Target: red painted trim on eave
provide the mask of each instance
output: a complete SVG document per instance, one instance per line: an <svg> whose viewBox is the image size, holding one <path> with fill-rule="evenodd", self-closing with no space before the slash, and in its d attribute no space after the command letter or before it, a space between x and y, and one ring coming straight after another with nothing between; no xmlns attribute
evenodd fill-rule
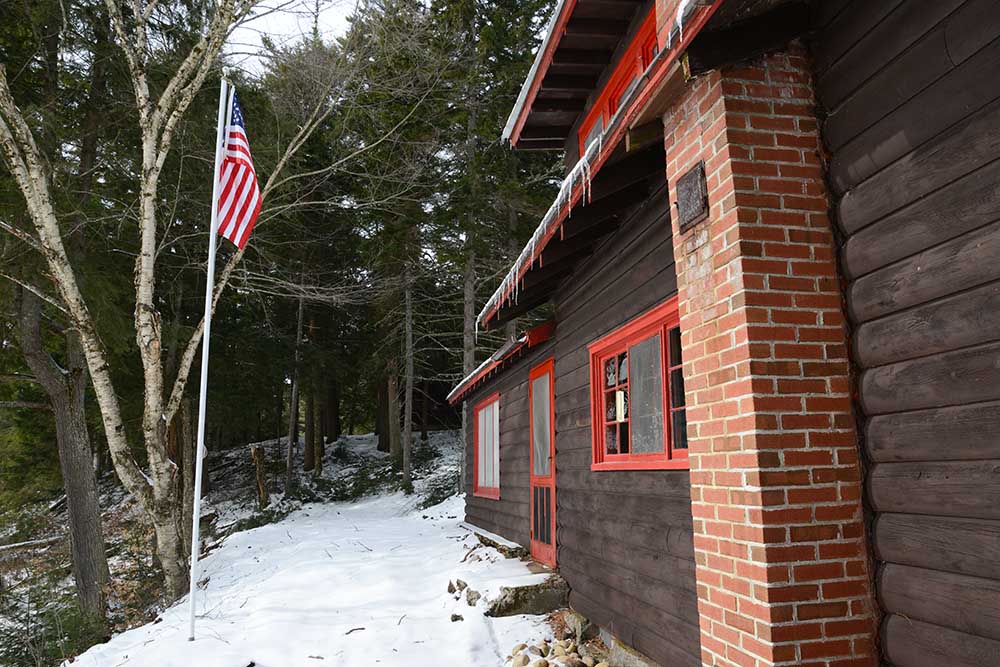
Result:
<svg viewBox="0 0 1000 667"><path fill-rule="evenodd" d="M555 321L550 320L527 331L525 335L526 339L526 343L529 348L534 347L552 338L555 332Z"/></svg>
<svg viewBox="0 0 1000 667"><path fill-rule="evenodd" d="M605 145L610 149L603 152L591 167L592 178L598 172L612 152L614 147L624 138L630 122L648 102L665 78L681 52L685 50L724 1L717 0L710 6L702 9L693 18L690 25L684 32L684 38L671 48L669 55L663 56L657 63L656 69L649 74L649 78L639 95L630 104L621 121ZM574 188L570 195L569 205L563 208L558 221L546 233L536 247L529 261L519 269L517 281L520 281L545 249L548 243L556 234L574 206L580 201L584 192L584 185L580 184ZM505 300L513 290L513 284L482 321L483 327L489 329L488 322L496 316Z"/></svg>
<svg viewBox="0 0 1000 667"><path fill-rule="evenodd" d="M511 145L516 148L520 135L542 83L552 62L555 52L558 48L567 24L576 6L576 0L568 0L562 8L562 12L552 27L552 37L547 46L528 93L521 108L519 116L514 126L509 140Z"/></svg>

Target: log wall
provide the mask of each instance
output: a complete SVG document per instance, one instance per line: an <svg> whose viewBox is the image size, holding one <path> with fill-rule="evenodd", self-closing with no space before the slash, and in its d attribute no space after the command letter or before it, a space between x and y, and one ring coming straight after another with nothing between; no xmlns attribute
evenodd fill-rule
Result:
<svg viewBox="0 0 1000 667"><path fill-rule="evenodd" d="M528 375L531 367L551 355L552 346L549 342L531 350L468 397L465 405L467 425L464 487L466 492L466 522L502 536L526 547L530 546ZM474 467L474 406L493 392L500 392L500 499L495 499L473 496Z"/></svg>
<svg viewBox="0 0 1000 667"><path fill-rule="evenodd" d="M677 293L665 182L652 195L632 208L620 230L596 248L592 257L562 286L555 300L557 325L552 347L506 371L471 396L468 405L497 390L501 392L501 501L470 498L466 507L469 522L528 546L528 460L527 379L530 365L554 355L555 366L557 567L570 586L570 605L626 643L664 665L681 667L701 664L688 471L592 471L588 344ZM471 470L466 479L466 489L471 494ZM467 452L471 462L471 435Z"/></svg>
<svg viewBox="0 0 1000 667"><path fill-rule="evenodd" d="M1000 665L1000 393L1000 82L1000 3L996 0L883 1L837 0L819 3L813 46L819 97L824 112L823 137L830 153L829 178L836 195L835 218L843 237L840 255L853 334L852 353L859 370L859 409L867 467L867 500L872 511L871 536L879 566L877 590L884 617L879 641L886 663L900 667L982 667Z"/></svg>

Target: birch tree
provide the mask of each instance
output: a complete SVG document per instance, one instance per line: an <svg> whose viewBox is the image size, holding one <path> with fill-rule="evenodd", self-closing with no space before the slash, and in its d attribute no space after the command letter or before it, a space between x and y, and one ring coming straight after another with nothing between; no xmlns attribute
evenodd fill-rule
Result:
<svg viewBox="0 0 1000 667"><path fill-rule="evenodd" d="M9 237L10 245L0 243L0 276L15 285L17 331L16 337L23 361L31 371L30 381L45 392L53 419L68 520L74 579L79 607L102 624L106 613L105 592L109 579L93 454L86 420L85 397L89 379L79 337L74 329L65 327L58 308L53 308L37 295L40 289L29 282L38 272L38 262L33 253L17 253L19 242ZM74 168L65 172L66 195L82 209L87 203L79 193L88 191L92 184L94 163L101 130L101 113L107 102L108 75L107 55L111 47L106 23L96 21L91 30L67 35L65 8L54 2L41 2L10 17L16 24L29 27L22 33L37 36L38 44L28 39L6 54L21 65L21 72L35 70L38 76L25 75L21 88L34 88L45 119L38 143L50 154L58 148L57 128L65 116L60 98L64 80L88 90L75 107L78 137ZM73 49L90 60L89 74L76 63L65 65L59 55L62 49ZM81 229L76 228L67 235L67 243L78 260L83 256L85 243ZM15 229L11 223L3 219L0 226ZM0 406L24 409L23 405Z"/></svg>
<svg viewBox="0 0 1000 667"><path fill-rule="evenodd" d="M167 434L182 404L205 324L200 321L186 342L181 342L173 378L164 372L164 345L156 287L158 250L164 230L160 180L176 136L194 97L218 67L221 50L231 29L249 16L257 0L223 0L181 8L159 0L104 0L114 39L130 78L140 153L134 188L138 198L134 212L124 213L135 226L139 244L134 269L134 337L142 367L143 409L139 434L146 464L142 466L132 454L107 350L80 286L79 268L72 262L54 200L49 166L54 156L43 153L30 117L19 107L11 91L5 68L0 64L0 151L24 199L30 219L30 229L6 230L20 235L42 255L57 305L64 310L78 338L100 411L114 469L127 490L137 499L155 531L157 554L163 568L167 597L174 599L187 590L183 505L177 502L178 466L168 453ZM304 175L313 178L336 172L380 140L357 146L318 173L287 172L295 157L351 87L344 84L345 73L334 71L320 87L311 91L312 105L306 108L261 188L264 207L262 222L275 213L269 202L275 192L292 193ZM200 25L198 35L177 60L178 64L164 74L163 55L172 23L181 19ZM231 254L219 271L212 298L214 307L244 256L243 250ZM279 200L280 212L298 205L321 206L286 194ZM361 78L366 60L357 60L350 77Z"/></svg>

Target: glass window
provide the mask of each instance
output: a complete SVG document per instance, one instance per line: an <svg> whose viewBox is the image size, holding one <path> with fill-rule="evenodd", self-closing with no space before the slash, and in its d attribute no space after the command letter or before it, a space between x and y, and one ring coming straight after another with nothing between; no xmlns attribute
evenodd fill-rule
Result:
<svg viewBox="0 0 1000 667"><path fill-rule="evenodd" d="M551 434L551 372L547 372L531 380L531 419L533 458L533 472L535 476L545 477L549 475L550 468Z"/></svg>
<svg viewBox="0 0 1000 667"><path fill-rule="evenodd" d="M672 327L668 333L670 343L669 352L670 374L670 394L671 400L670 404L672 431L673 450L688 450L687 435L684 384L682 369L681 344L680 340L681 336L679 327Z"/></svg>
<svg viewBox="0 0 1000 667"><path fill-rule="evenodd" d="M476 477L473 491L475 495L492 498L499 498L499 451L500 447L499 430L499 395L487 399L475 407L475 463Z"/></svg>
<svg viewBox="0 0 1000 667"><path fill-rule="evenodd" d="M631 321L591 345L593 469L659 469L687 467L686 418L680 336L676 297Z"/></svg>
<svg viewBox="0 0 1000 667"><path fill-rule="evenodd" d="M658 333L629 348L632 395L631 413L632 419L632 444L631 451L635 453L650 453L663 451L666 443L664 438L662 366L661 365L662 336Z"/></svg>

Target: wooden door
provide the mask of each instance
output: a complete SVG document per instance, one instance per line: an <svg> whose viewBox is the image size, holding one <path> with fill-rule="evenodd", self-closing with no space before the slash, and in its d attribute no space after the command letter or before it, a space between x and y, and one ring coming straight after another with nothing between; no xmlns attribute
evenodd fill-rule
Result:
<svg viewBox="0 0 1000 667"><path fill-rule="evenodd" d="M555 478L554 371L554 362L550 359L531 369L529 377L530 461L531 523L531 555L538 561L554 567L556 562Z"/></svg>

